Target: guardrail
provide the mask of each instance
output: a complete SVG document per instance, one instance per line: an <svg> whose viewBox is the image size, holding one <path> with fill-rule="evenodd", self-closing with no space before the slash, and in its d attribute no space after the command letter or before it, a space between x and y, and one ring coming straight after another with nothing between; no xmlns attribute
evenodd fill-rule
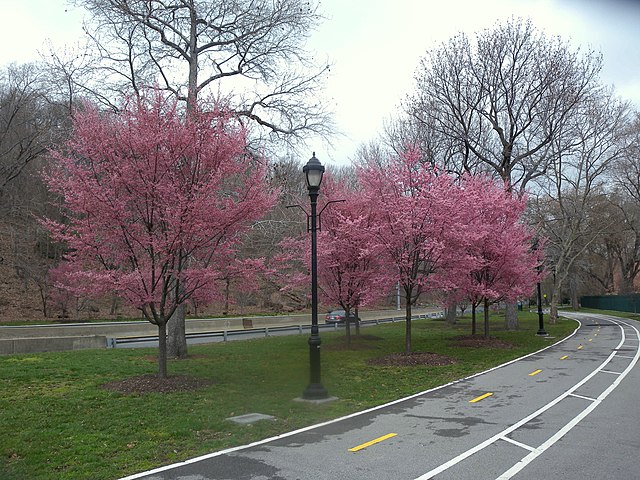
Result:
<svg viewBox="0 0 640 480"><path fill-rule="evenodd" d="M287 333L291 334L295 332L301 334L312 329L310 324L300 325L278 326L228 330L207 332L189 333L186 334L187 341L190 339L197 339L210 338L215 341L220 339L225 342L232 337L238 337L250 335L262 334L266 337L280 333ZM107 348L116 348L120 345L157 341L158 335L151 335L149 336L131 336L125 337L107 338ZM359 324L363 327L387 323L404 322L405 316L366 320L361 320ZM336 323L332 324L318 324L319 330L332 330L336 331L345 327L344 323ZM441 318L444 316L441 311L434 313L413 315L411 319Z"/></svg>

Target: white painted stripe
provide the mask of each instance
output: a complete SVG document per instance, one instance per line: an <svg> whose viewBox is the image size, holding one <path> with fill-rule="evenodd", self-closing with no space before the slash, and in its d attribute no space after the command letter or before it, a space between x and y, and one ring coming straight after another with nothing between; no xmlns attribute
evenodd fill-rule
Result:
<svg viewBox="0 0 640 480"><path fill-rule="evenodd" d="M569 396L579 398L593 402L597 400L594 398L581 395L576 394L572 394Z"/></svg>
<svg viewBox="0 0 640 480"><path fill-rule="evenodd" d="M487 447L492 444L497 440L509 434L551 408L566 398L600 372L611 360L616 355L613 351L607 358L607 359L588 375L579 382L559 396L536 411L495 435L466 451L426 473L416 478L415 480L428 480ZM625 339L624 329L620 327L622 338L617 348L624 343ZM616 383L622 378L617 376Z"/></svg>
<svg viewBox="0 0 640 480"><path fill-rule="evenodd" d="M618 358L633 359L634 357L623 355L616 354L616 355Z"/></svg>
<svg viewBox="0 0 640 480"><path fill-rule="evenodd" d="M568 336L552 344L537 351L507 362L487 370L421 392L374 407L338 418L296 430L241 446L234 447L189 459L185 461L160 467L158 468L124 477L118 480L134 480L149 475L188 465L219 456L271 442L335 423L369 413L439 390L494 371L543 352L564 342L576 335L582 324L579 319L571 319L578 323L578 327Z"/></svg>
<svg viewBox="0 0 640 480"><path fill-rule="evenodd" d="M601 370L602 373L606 373L611 374L620 375L623 373L621 372L617 372L606 370Z"/></svg>
<svg viewBox="0 0 640 480"><path fill-rule="evenodd" d="M501 439L510 443L517 446L532 452L535 451L535 448L505 436L506 437L501 437Z"/></svg>

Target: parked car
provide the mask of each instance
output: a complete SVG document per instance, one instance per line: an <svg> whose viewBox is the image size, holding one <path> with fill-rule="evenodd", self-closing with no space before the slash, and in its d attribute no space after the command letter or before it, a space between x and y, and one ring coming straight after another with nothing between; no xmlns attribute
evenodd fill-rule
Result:
<svg viewBox="0 0 640 480"><path fill-rule="evenodd" d="M325 323L343 323L346 318L346 314L345 310L334 310L327 313L325 317ZM351 312L351 322L354 322L356 320L355 315Z"/></svg>

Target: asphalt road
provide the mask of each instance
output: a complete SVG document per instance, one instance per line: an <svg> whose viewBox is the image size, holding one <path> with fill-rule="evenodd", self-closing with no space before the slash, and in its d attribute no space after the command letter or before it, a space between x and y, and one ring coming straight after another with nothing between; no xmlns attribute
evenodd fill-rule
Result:
<svg viewBox="0 0 640 480"><path fill-rule="evenodd" d="M278 326L265 329L261 328L237 330L228 330L226 337L222 331L206 333L187 334L187 344L192 345L224 342L279 336L301 334L310 335L310 325L290 325L288 326ZM158 336L152 337L126 337L117 339L116 348L143 348L158 347ZM343 323L333 324L323 324L318 325L320 333L340 330L344 330L345 327ZM392 321L405 321L402 317L379 318L381 323ZM373 320L361 323L361 328L366 328L375 324ZM351 325L352 332L355 331L355 326Z"/></svg>
<svg viewBox="0 0 640 480"><path fill-rule="evenodd" d="M374 479L380 480L479 479L640 479L640 412L636 395L640 390L640 373L636 365L639 357L640 323L599 314L566 314L581 321L581 326L571 337L544 350L478 375L370 410L245 446L214 453L182 463L131 476L127 480L142 478L149 480Z"/></svg>

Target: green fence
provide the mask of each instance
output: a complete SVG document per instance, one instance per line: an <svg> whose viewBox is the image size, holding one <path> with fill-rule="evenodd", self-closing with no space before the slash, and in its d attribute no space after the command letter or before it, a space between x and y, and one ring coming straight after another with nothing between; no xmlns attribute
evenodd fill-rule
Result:
<svg viewBox="0 0 640 480"><path fill-rule="evenodd" d="M598 296L587 296L581 297L580 302L581 306L585 308L590 308L604 310L631 312L635 313L640 312L640 294L633 294L629 295L620 295Z"/></svg>

